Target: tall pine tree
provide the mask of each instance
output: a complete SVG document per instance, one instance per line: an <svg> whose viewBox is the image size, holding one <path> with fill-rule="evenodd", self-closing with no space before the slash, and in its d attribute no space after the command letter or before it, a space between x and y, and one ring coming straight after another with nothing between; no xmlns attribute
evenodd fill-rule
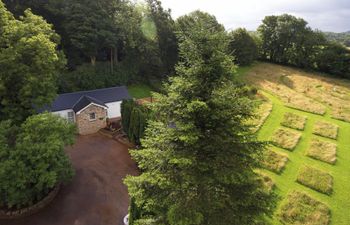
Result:
<svg viewBox="0 0 350 225"><path fill-rule="evenodd" d="M201 225L258 224L265 223L266 216L271 215L274 204L274 195L265 190L258 176L254 171L259 165L259 159L264 148L264 143L258 141L244 121L252 116L254 105L252 101L245 96L244 90L231 82L234 66L232 58L225 53L228 43L224 31L219 32L215 29L206 29L207 25L193 18L191 34L187 31L179 34L180 46L180 62L177 67L177 76L172 78L166 88L166 93L156 95L157 100L151 107L157 117L149 122L145 137L142 143L143 149L130 152L144 173L136 177L130 176L125 179L131 196L135 201L138 208L142 208L142 217L133 223L138 224Z"/></svg>

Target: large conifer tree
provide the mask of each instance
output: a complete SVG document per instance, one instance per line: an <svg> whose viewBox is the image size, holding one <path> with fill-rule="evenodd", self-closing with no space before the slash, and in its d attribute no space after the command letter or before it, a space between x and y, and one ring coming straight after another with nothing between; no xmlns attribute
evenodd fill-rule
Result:
<svg viewBox="0 0 350 225"><path fill-rule="evenodd" d="M138 207L142 209L141 218L136 218L135 224L207 225L250 224L261 224L265 222L266 215L270 215L273 209L274 199L272 195L264 189L257 175L254 171L259 165L259 158L264 148L264 144L258 141L244 121L252 116L254 103L245 96L243 89L231 82L234 69L231 57L226 54L227 40L225 33L205 28L203 21L197 21L194 17L191 34L180 35L180 62L177 67L177 76L172 78L166 88L166 93L156 95L157 100L152 107L156 116L154 120L149 122L145 138L142 143L143 149L131 152L143 173L136 177L128 176L125 181L128 186L130 195L135 201Z"/></svg>

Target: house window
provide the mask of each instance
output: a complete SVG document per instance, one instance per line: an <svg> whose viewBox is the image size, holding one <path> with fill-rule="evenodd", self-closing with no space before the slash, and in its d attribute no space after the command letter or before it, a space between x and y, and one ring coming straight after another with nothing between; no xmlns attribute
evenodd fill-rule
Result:
<svg viewBox="0 0 350 225"><path fill-rule="evenodd" d="M96 114L94 113L90 113L89 116L89 120L92 121L96 120Z"/></svg>
<svg viewBox="0 0 350 225"><path fill-rule="evenodd" d="M67 115L67 119L68 121L73 123L74 121L74 112L68 112Z"/></svg>

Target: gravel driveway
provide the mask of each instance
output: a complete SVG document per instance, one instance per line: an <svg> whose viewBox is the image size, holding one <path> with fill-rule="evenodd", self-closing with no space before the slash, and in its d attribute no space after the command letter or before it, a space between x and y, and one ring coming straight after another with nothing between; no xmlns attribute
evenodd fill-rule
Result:
<svg viewBox="0 0 350 225"><path fill-rule="evenodd" d="M130 157L127 147L113 140L97 134L86 136L79 136L75 145L67 150L75 168L76 174L71 183L63 187L54 201L45 209L37 214L22 219L14 220L0 220L0 225L119 225L123 224L122 219L127 213L129 200L127 190L121 180L128 174L137 175L138 171L135 163Z"/></svg>

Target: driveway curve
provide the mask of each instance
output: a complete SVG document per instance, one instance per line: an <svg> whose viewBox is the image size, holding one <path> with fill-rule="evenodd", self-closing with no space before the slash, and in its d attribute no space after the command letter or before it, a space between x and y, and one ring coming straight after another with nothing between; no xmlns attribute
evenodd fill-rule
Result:
<svg viewBox="0 0 350 225"><path fill-rule="evenodd" d="M116 141L103 136L99 134L84 136L79 136L74 146L68 148L67 151L72 161L76 173L71 183L62 187L58 195L52 203L46 208L40 212L31 216L20 219L12 220L0 220L0 225L121 225L123 217L127 214L129 199L126 186L122 182L123 178L128 174L137 175L138 171L136 164L131 158L128 152L128 148L124 145Z"/></svg>

